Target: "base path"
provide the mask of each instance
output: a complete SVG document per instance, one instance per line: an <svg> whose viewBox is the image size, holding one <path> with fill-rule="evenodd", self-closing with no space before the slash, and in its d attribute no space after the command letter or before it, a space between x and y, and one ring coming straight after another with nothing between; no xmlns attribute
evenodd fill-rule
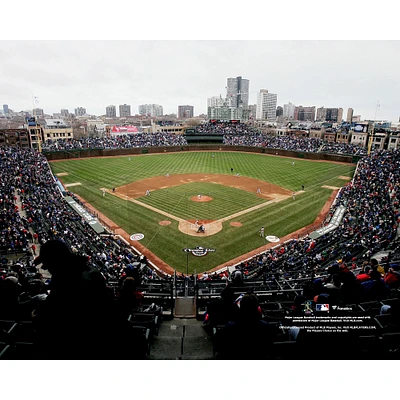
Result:
<svg viewBox="0 0 400 400"><path fill-rule="evenodd" d="M116 188L114 192L130 198L137 198L145 195L146 190L157 190L194 182L208 182L236 188L257 194L257 188L261 190L261 194L256 195L269 200L279 195L289 195L291 192L281 187L268 182L248 177L220 174L178 174L176 175L151 177L151 178L133 182Z"/></svg>
<svg viewBox="0 0 400 400"><path fill-rule="evenodd" d="M177 174L179 175L162 176L154 177L139 181L134 182L117 188L113 191L109 189L104 189L109 193L122 199L127 200L149 209L178 222L178 228L181 232L191 236L208 236L216 234L222 230L222 223L229 220L269 205L269 204L283 200L291 196L292 192L279 186L263 181L252 178L232 175L214 174ZM197 228L193 222L180 218L146 204L136 199L145 195L146 191L159 190L192 182L207 182L219 184L255 193L258 197L265 198L266 202L236 213L215 221L206 221L204 233L198 233ZM197 202L207 202L212 201L211 197L201 195L201 199L197 196L192 196L192 201ZM259 188L262 193L257 193Z"/></svg>
<svg viewBox="0 0 400 400"><path fill-rule="evenodd" d="M129 234L100 212L89 203L79 196L75 194L75 195L85 206L91 212L98 217L99 221L117 235L119 235L125 239L134 249L144 255L161 270L170 275L174 273L174 269L149 250L138 241L132 241ZM314 223L304 227L279 239L281 244L291 239L297 239L305 236L320 227L329 211L332 203L337 195L338 190L334 190L314 222ZM268 250L277 245L276 243L270 243L237 257L211 269L209 272L218 271L229 266L237 264Z"/></svg>
<svg viewBox="0 0 400 400"><path fill-rule="evenodd" d="M129 197L125 196L117 191L113 192L109 189L101 188L101 189L124 200L127 200L158 213L162 215L178 222L178 228L181 232L191 236L209 236L217 233L222 230L222 223L266 206L270 204L278 202L290 197L289 195L278 195L274 199L241 211L215 221L208 221L207 223L203 223L206 229L204 233L197 233L197 228L194 224L194 222L183 219L159 209Z"/></svg>
<svg viewBox="0 0 400 400"><path fill-rule="evenodd" d="M332 193L317 217L314 222L314 223L304 227L285 236L280 238L280 242L278 243L270 243L235 258L216 267L215 267L207 272L211 272L218 271L226 267L235 265L258 255L276 246L281 243L282 244L292 239L296 239L301 238L306 236L320 227L324 221L329 212L331 206L339 190L340 189L335 189Z"/></svg>

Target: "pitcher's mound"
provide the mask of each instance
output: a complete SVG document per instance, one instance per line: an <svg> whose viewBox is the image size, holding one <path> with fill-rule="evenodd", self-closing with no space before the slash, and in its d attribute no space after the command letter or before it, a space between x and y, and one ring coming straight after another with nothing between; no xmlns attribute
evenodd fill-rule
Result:
<svg viewBox="0 0 400 400"><path fill-rule="evenodd" d="M161 221L160 220L159 225L163 226L167 226L167 225L171 224L171 221Z"/></svg>
<svg viewBox="0 0 400 400"><path fill-rule="evenodd" d="M213 200L213 198L208 196L205 196L201 195L201 197L197 196L192 196L191 199L192 201L197 202L208 202Z"/></svg>
<svg viewBox="0 0 400 400"><path fill-rule="evenodd" d="M231 221L230 226L237 227L243 226L242 225L242 223L238 222L232 222Z"/></svg>

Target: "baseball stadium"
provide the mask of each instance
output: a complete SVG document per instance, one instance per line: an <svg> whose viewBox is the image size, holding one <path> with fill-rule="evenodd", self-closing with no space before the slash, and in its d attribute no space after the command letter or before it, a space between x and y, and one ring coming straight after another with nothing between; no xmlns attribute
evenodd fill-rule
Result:
<svg viewBox="0 0 400 400"><path fill-rule="evenodd" d="M280 138L255 132L235 134L236 125L230 125L229 135L189 131L185 135L136 133L113 137L44 141L39 149L0 145L1 255L1 359L252 359L271 360L294 359L395 359L400 343L399 307L400 269L400 242L398 238L400 153L396 150L383 150L331 143L303 137ZM58 287L63 299L54 301L54 287ZM111 338L104 349L104 334Z"/></svg>

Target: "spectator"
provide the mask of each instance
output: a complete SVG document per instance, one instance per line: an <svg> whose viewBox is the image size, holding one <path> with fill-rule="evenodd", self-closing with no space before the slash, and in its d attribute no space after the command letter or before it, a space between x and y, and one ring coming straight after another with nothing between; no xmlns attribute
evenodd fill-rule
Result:
<svg viewBox="0 0 400 400"><path fill-rule="evenodd" d="M236 321L238 320L239 307L234 303L235 298L235 294L233 289L232 289L231 285L227 285L222 291L219 298L208 303L206 315L205 320L206 326L211 328L215 327L219 325L225 325L229 322Z"/></svg>
<svg viewBox="0 0 400 400"><path fill-rule="evenodd" d="M240 305L239 316L237 322L229 322L226 326L224 332L224 342L221 347L221 352L222 358L235 359L252 359L267 359L276 333L275 326L261 320L261 316L259 310L259 303L257 297L253 294L246 294L241 298Z"/></svg>
<svg viewBox="0 0 400 400"><path fill-rule="evenodd" d="M117 299L118 301L118 307L119 311L123 318L127 319L131 313L138 310L142 304L143 294L139 291L137 287L137 283L133 277L128 276L123 282Z"/></svg>
<svg viewBox="0 0 400 400"><path fill-rule="evenodd" d="M386 273L384 277L384 282L390 287L388 288L398 289L400 286L400 274L397 272L392 268L388 268L388 272Z"/></svg>
<svg viewBox="0 0 400 400"><path fill-rule="evenodd" d="M98 271L87 265L87 258L72 254L66 244L58 240L49 240L41 248L37 262L42 264L42 268L51 272L50 294L35 312L35 323L38 335L38 349L43 350L41 357L48 359L92 359L103 358L102 348L107 332L106 326L107 322L107 296L105 279Z"/></svg>
<svg viewBox="0 0 400 400"><path fill-rule="evenodd" d="M360 282L364 282L371 279L370 273L372 270L371 266L370 265L366 265L363 267L363 271L359 273L356 277Z"/></svg>
<svg viewBox="0 0 400 400"><path fill-rule="evenodd" d="M364 300L366 301L379 300L383 300L388 298L390 294L390 289L388 285L384 281L381 276L381 275L378 271L373 269L370 274L371 279L362 283L362 287L364 291Z"/></svg>

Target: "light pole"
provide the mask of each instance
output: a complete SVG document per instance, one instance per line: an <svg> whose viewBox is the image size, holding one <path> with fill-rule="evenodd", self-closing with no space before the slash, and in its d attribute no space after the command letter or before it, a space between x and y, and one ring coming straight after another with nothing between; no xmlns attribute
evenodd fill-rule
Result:
<svg viewBox="0 0 400 400"><path fill-rule="evenodd" d="M377 105L376 106L374 118L371 135L369 139L368 147L368 151L367 154L369 155L371 151L372 145L373 140L375 131L375 126L377 113L380 106L379 101L377 101Z"/></svg>

